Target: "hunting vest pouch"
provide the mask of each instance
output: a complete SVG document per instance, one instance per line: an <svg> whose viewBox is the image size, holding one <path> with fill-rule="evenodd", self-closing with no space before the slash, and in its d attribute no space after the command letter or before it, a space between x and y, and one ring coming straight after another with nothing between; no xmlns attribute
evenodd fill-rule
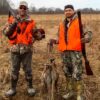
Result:
<svg viewBox="0 0 100 100"><path fill-rule="evenodd" d="M29 53L27 52L32 52L32 46L28 45L20 44L20 54Z"/></svg>
<svg viewBox="0 0 100 100"><path fill-rule="evenodd" d="M20 50L19 45L16 44L16 45L11 46L10 51L13 53L20 53Z"/></svg>

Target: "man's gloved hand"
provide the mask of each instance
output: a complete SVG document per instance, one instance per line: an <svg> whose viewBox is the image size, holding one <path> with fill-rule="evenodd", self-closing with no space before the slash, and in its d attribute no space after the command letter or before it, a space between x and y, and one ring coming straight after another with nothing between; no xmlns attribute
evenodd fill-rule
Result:
<svg viewBox="0 0 100 100"><path fill-rule="evenodd" d="M53 48L54 43L55 44L58 44L59 43L58 40L54 39L50 39L48 43L47 44L47 48L48 52L51 52Z"/></svg>
<svg viewBox="0 0 100 100"><path fill-rule="evenodd" d="M17 26L17 21L12 22L14 23L8 24L7 24L3 30L4 35L9 36L11 36L15 30Z"/></svg>
<svg viewBox="0 0 100 100"><path fill-rule="evenodd" d="M20 21L20 17L18 16L16 16L14 20L11 24L8 23L6 24L4 29L3 30L4 35L9 36L11 36L15 30L19 21Z"/></svg>
<svg viewBox="0 0 100 100"><path fill-rule="evenodd" d="M58 40L54 39L50 39L49 42L51 44L58 44L59 43Z"/></svg>

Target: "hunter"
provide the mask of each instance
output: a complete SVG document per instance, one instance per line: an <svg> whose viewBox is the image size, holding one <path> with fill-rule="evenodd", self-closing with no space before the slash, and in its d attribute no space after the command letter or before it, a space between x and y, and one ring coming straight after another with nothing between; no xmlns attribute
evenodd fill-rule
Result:
<svg viewBox="0 0 100 100"><path fill-rule="evenodd" d="M73 5L66 5L64 8L64 13L65 17L63 21L63 22L60 23L58 32L57 36L58 36L57 40L54 40L54 42L51 38L52 41L50 41L55 43L53 44L58 44L58 48L61 53L63 62L63 70L67 81L66 85L67 83L67 92L63 97L64 99L68 99L73 96L76 95L77 95L77 100L83 100L84 96L83 98L83 90L84 88L82 80L83 67L82 62L82 47L81 43L86 43L90 42L92 37L92 33L91 31L87 31L88 29L89 28L84 28L83 27L84 31L82 34L84 35L84 38L81 38L81 34L79 24L78 14L75 11Z"/></svg>
<svg viewBox="0 0 100 100"><path fill-rule="evenodd" d="M18 11L18 15L16 16L10 16L8 19L8 23L4 29L3 32L4 35L8 37L10 45L11 45L10 52L11 50L11 66L12 64L11 69L11 85L10 89L4 94L8 97L10 96L14 96L16 93L16 89L19 73L21 65L22 62L23 67L22 67L25 73L25 78L27 82L27 91L30 96L34 96L36 92L34 88L33 89L32 80L32 70L31 66L32 58L32 43L33 45L35 38L33 37L37 37L38 41L40 38L40 40L42 39L41 35L35 36L34 33L36 34L38 29L36 27L35 21L31 19L28 13L28 6L27 2L23 1L21 1L19 5Z"/></svg>

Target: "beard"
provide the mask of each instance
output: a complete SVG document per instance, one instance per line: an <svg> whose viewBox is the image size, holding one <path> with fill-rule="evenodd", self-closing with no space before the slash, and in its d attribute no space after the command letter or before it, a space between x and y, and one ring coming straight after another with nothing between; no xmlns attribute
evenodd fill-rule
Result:
<svg viewBox="0 0 100 100"><path fill-rule="evenodd" d="M75 13L73 14L65 17L68 18L70 19L71 18L73 18L73 17Z"/></svg>
<svg viewBox="0 0 100 100"><path fill-rule="evenodd" d="M68 16L65 17L68 18L72 18L74 15L75 14Z"/></svg>

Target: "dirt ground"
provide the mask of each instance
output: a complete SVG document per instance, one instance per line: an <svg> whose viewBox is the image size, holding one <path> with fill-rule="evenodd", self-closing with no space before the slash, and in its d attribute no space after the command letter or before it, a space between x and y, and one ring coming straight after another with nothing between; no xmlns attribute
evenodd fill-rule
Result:
<svg viewBox="0 0 100 100"><path fill-rule="evenodd" d="M47 48L46 45L49 39L52 38L56 38L56 34L59 26L60 21L62 21L64 17L65 16L58 14L60 15L31 15L32 17L36 22L38 27L44 28L46 33L46 37L45 39L41 41L37 41L37 42L33 44L34 48L33 50L34 50L32 63L33 75L33 85L37 92L35 96L33 97L29 97L26 92L27 88L26 84L25 79L24 73L22 69L20 70L20 74L17 89L17 95L11 98L6 98L4 95L5 91L9 89L10 83L10 53L8 47L9 49L9 46L7 38L2 35L1 31L3 27L6 22L7 18L7 16L4 16L0 15L0 65L1 63L0 70L0 100L42 100L41 93L40 95L41 85L41 81L40 77L42 73L44 66L44 64L48 61L49 57L49 56L46 52ZM84 94L86 98L86 100L100 100L100 17L99 13L98 15L87 14L82 16L83 23L90 27L93 33L93 38L91 42L90 43L86 45L87 49L87 55L90 62L90 64L94 74L93 76L87 76L85 73L85 67L84 70L83 79L85 90L84 89L85 93ZM60 96L66 93L66 82L63 71L62 72L62 67L60 54L57 50L57 46L55 46L54 54L52 54L56 59L57 69L59 73L60 76L58 84L58 96L56 100L63 100ZM74 100L73 97L72 100Z"/></svg>

